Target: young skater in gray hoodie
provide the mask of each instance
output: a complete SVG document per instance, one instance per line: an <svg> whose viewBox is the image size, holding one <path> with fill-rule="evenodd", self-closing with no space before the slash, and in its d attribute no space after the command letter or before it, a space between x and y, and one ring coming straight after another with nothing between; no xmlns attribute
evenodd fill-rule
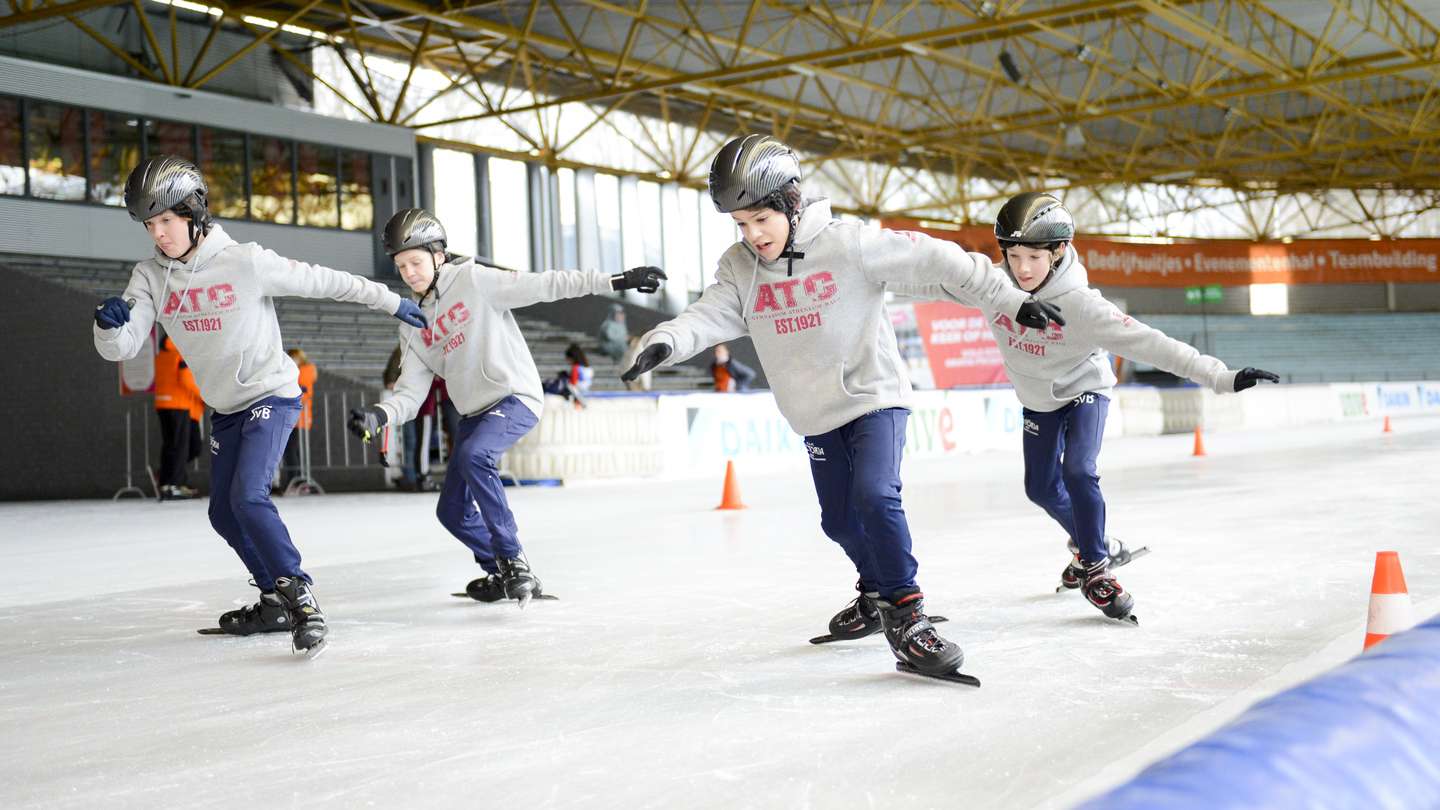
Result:
<svg viewBox="0 0 1440 810"><path fill-rule="evenodd" d="M1106 510L1096 466L1113 387L1116 383L1107 352L1147 363L1222 394L1242 391L1262 381L1279 382L1276 374L1251 367L1230 371L1224 363L1125 314L1088 285L1088 277L1071 242L1075 231L1072 217L1057 198L1045 193L1025 193L1012 198L1001 209L994 224L1004 267L1019 288L1063 313L1063 321L1038 329L1021 324L991 306L981 306L998 343L1006 371L1022 404L1026 495L1049 514L1070 536L1071 559L1062 573L1063 588L1081 588L1086 598L1109 618L1133 620L1134 597L1117 582L1112 569L1130 561L1131 553L1121 542L1105 535Z"/></svg>
<svg viewBox="0 0 1440 810"><path fill-rule="evenodd" d="M271 479L301 410L297 367L284 351L273 298L295 296L360 303L420 327L425 324L419 308L378 283L347 273L284 258L253 243L237 243L209 216L207 184L191 162L164 154L141 162L129 175L124 194L130 218L143 223L155 246L154 256L137 263L123 295L105 299L95 313L94 343L99 355L110 361L133 358L142 348L157 317L186 358L206 404L212 407L210 522L244 562L261 594L256 604L221 614L216 632L238 635L290 631L294 648L314 655L324 648L326 624L295 545L270 498Z"/></svg>
<svg viewBox="0 0 1440 810"><path fill-rule="evenodd" d="M462 418L436 510L439 522L469 549L485 573L466 586L466 594L479 601L519 600L521 607L543 592L524 555L498 470L499 457L537 424L543 410L542 382L532 356L510 309L537 303L630 289L654 294L666 276L658 267L638 267L611 276L598 271L560 271L521 273L489 266L473 259L447 254L445 229L432 213L418 208L398 211L384 227L383 244L402 278L417 296L431 327L400 326L402 357L394 395L384 402L351 412L351 430L367 440L388 424L400 424L413 419L435 376L441 377Z"/></svg>
<svg viewBox="0 0 1440 810"><path fill-rule="evenodd" d="M926 615L901 497L900 467L911 388L884 303L888 286L903 282L924 298L947 296L988 306L1040 329L1050 320L1044 307L1028 300L986 257L923 235L878 230L833 219L827 200L802 201L798 157L772 136L749 135L728 142L710 166L709 192L718 211L731 215L744 237L721 257L715 282L683 313L646 334L633 366L622 377L627 381L659 365L680 362L712 345L750 335L783 417L805 440L821 511L821 529L845 551L859 573L859 596L831 619L828 634L815 641L861 638L883 630L901 669L934 676L955 675L964 658L960 646L939 636Z"/></svg>

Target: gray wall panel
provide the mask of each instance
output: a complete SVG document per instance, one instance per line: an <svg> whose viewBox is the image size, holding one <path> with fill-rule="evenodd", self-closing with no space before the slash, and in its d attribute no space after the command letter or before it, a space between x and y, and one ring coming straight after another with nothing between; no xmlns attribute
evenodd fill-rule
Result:
<svg viewBox="0 0 1440 810"><path fill-rule="evenodd" d="M160 119L199 123L209 126L410 157L416 152L414 131L404 127L349 121L199 90L184 90L137 80L0 55L0 93L41 98L69 104L121 112L138 113Z"/></svg>

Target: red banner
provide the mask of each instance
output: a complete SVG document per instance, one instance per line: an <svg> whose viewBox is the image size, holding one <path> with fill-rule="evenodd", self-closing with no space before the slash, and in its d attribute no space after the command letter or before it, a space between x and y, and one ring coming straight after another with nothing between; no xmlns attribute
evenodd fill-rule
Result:
<svg viewBox="0 0 1440 810"><path fill-rule="evenodd" d="M942 389L965 385L1003 384L1007 382L998 345L981 311L946 302L914 303L917 326L922 339L936 388Z"/></svg>
<svg viewBox="0 0 1440 810"><path fill-rule="evenodd" d="M1197 240L1174 244L1135 243L1081 234L1074 243L1093 285L1150 287L1235 286L1261 283L1316 284L1401 282L1406 283L1440 282L1440 239L1358 240L1297 240L1290 243L1231 240ZM991 227L969 226L952 229L924 226L914 220L884 220L884 227L899 230L912 230L957 243L998 260L999 256Z"/></svg>

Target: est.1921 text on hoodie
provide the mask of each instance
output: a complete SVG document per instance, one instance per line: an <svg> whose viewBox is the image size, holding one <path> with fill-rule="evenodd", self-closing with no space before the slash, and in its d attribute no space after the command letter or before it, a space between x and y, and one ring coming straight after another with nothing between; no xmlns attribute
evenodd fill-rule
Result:
<svg viewBox="0 0 1440 810"><path fill-rule="evenodd" d="M1066 255L1034 296L1059 308L1066 322L1063 327L1052 322L1044 331L1024 327L1002 312L980 306L999 345L1006 371L1023 406L1042 413L1057 410L1086 392L1110 396L1117 381L1105 351L1149 364L1222 393L1233 393L1235 374L1224 363L1125 314L1088 284L1088 275L1072 245L1067 247Z"/></svg>
<svg viewBox="0 0 1440 810"><path fill-rule="evenodd" d="M122 298L134 300L130 321L115 330L94 326L94 344L101 357L115 362L137 355L157 318L185 358L206 403L220 413L235 413L268 396L299 397L298 369L285 352L273 302L274 297L290 296L354 302L393 316L401 298L382 284L359 276L285 258L254 243L237 243L215 224L189 262L178 262L159 254L136 264Z"/></svg>
<svg viewBox="0 0 1440 810"><path fill-rule="evenodd" d="M513 394L539 418L544 407L541 383L534 360L510 310L537 303L611 292L610 276L600 271L556 271L521 273L489 267L467 258L440 265L434 293L421 304L430 327L421 330L403 324L398 331L405 350L394 395L380 404L393 424L412 420L435 375L445 378L447 393L462 415L474 415Z"/></svg>
<svg viewBox="0 0 1440 810"><path fill-rule="evenodd" d="M911 387L885 305L885 293L889 285L904 284L910 296L967 301L1013 315L1028 298L984 255L965 252L959 245L916 233L888 231L832 219L828 201L818 199L806 205L795 233L793 276L786 258L766 263L743 240L727 250L720 260L715 282L687 310L643 336L641 344L669 343L674 351L664 364L678 363L717 343L750 335L780 410L794 430L804 436L826 433L878 408L909 406Z"/></svg>

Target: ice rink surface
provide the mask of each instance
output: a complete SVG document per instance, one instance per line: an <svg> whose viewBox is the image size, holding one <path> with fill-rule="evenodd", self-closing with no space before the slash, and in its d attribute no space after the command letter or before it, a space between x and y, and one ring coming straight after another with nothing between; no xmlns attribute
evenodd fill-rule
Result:
<svg viewBox="0 0 1440 810"><path fill-rule="evenodd" d="M1191 457L1191 435L1112 440L1101 457L1111 533L1155 552L1118 573L1137 598L1138 629L1107 621L1077 593L1052 593L1066 558L1063 533L1023 497L1019 452L907 463L905 498L930 611L952 617L940 630L963 646L980 690L897 674L883 638L817 647L806 643L851 596L854 574L840 550L822 536L809 474L740 475L748 511L714 513L721 481L641 481L510 492L530 560L557 602L486 605L450 597L479 570L434 518L435 494L337 495L279 501L332 624L331 648L314 662L291 655L287 636L199 637L221 611L254 599L243 568L207 524L205 503L71 502L0 504L0 808L260 807L787 808L1066 808L1221 724L1255 700L1343 661L1360 649L1375 550L1398 549L1420 615L1440 610L1440 511L1436 498L1440 419L1408 418L1383 436L1378 421L1281 431L1207 434L1208 457Z"/></svg>

